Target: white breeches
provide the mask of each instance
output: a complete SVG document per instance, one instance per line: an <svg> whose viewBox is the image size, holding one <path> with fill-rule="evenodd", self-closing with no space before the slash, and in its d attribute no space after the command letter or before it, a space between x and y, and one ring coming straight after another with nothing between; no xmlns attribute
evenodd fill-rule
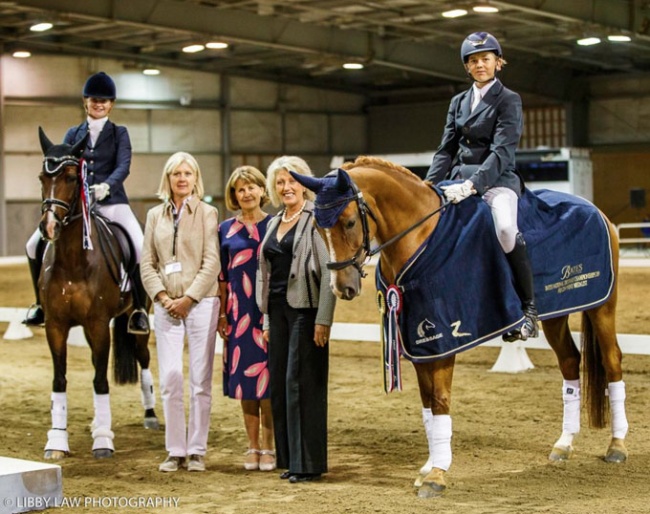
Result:
<svg viewBox="0 0 650 514"><path fill-rule="evenodd" d="M159 302L154 303L154 326L159 368L159 380L166 427L165 432L166 448L171 456L182 457L189 455L206 455L212 396L212 382L216 336L219 312L219 298L211 297L202 300L192 307L187 318L182 320L172 318ZM190 403L188 424L186 429L184 400L183 351L185 335L188 342Z"/></svg>
<svg viewBox="0 0 650 514"><path fill-rule="evenodd" d="M506 254L512 252L515 246L516 236L518 232L517 215L518 198L515 192L509 188L503 187L495 187L490 189L484 194L482 198L490 207L495 226L496 233L500 244Z"/></svg>

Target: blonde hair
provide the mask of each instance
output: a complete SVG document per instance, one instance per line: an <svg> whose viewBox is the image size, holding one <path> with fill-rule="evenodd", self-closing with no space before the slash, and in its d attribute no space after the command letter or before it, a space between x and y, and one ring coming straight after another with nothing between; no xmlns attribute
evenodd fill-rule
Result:
<svg viewBox="0 0 650 514"><path fill-rule="evenodd" d="M204 195L204 188L200 168L198 163L194 157L190 154L185 152L177 152L170 156L163 168L160 184L158 190L157 195L161 200L166 201L170 200L172 196L171 186L169 179L169 175L178 168L181 164L186 163L190 167L194 174L196 181L192 194L196 195L200 200Z"/></svg>
<svg viewBox="0 0 650 514"><path fill-rule="evenodd" d="M273 205L278 207L283 203L276 190L275 183L277 178L277 174L282 170L295 172L299 174L314 177L313 173L308 165L302 158L295 156L282 156L275 159L269 166L267 170L267 190ZM312 202L315 198L315 193L305 187L304 197Z"/></svg>
<svg viewBox="0 0 650 514"><path fill-rule="evenodd" d="M235 211L241 209L236 197L236 182L239 180L247 184L253 184L263 188L263 193L260 202L260 208L269 203L270 200L266 186L266 179L260 170L252 166L245 165L236 168L231 174L225 188L226 192L225 200L226 206L230 211Z"/></svg>

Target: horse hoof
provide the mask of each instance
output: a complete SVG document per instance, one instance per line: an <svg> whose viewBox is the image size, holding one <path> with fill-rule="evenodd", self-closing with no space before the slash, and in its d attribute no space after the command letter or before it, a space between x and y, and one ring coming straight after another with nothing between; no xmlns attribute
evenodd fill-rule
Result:
<svg viewBox="0 0 650 514"><path fill-rule="evenodd" d="M160 425L159 420L155 417L148 417L144 418L144 428L147 429L154 430L158 430L160 429Z"/></svg>
<svg viewBox="0 0 650 514"><path fill-rule="evenodd" d="M49 460L60 460L66 457L66 452L58 450L46 450L44 453L44 459Z"/></svg>
<svg viewBox="0 0 650 514"><path fill-rule="evenodd" d="M444 477L444 471L438 468L434 468L422 479L422 483L417 492L418 498L433 498L442 496L446 489L446 485Z"/></svg>
<svg viewBox="0 0 650 514"><path fill-rule="evenodd" d="M418 488L417 493L417 497L426 499L441 497L446 489L446 485L429 482L423 482L421 487Z"/></svg>
<svg viewBox="0 0 650 514"><path fill-rule="evenodd" d="M107 449L94 449L93 451L92 449L93 455L96 459L112 458L113 456L113 450Z"/></svg>
<svg viewBox="0 0 650 514"><path fill-rule="evenodd" d="M623 440L621 439L614 438L611 443L603 460L608 463L617 463L615 464L626 462L628 455L628 453Z"/></svg>
<svg viewBox="0 0 650 514"><path fill-rule="evenodd" d="M571 446L567 447L554 446L549 456L549 460L553 462L562 462L566 461L570 459L573 453L573 449Z"/></svg>

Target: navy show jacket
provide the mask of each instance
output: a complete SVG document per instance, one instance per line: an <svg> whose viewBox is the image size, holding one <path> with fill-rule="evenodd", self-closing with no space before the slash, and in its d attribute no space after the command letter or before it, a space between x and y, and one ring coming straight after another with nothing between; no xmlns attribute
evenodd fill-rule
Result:
<svg viewBox="0 0 650 514"><path fill-rule="evenodd" d="M475 109L471 112L472 87L452 98L449 109L441 143L435 154L425 179L435 184L445 179L460 180L470 179L479 195L483 195L489 188L499 186L511 188L520 196L522 188L521 180L515 169L515 154L523 129L522 101L519 95L506 87L498 80L488 90Z"/></svg>
<svg viewBox="0 0 650 514"><path fill-rule="evenodd" d="M124 204L129 204L123 184L130 172L132 149L129 135L126 127L116 125L108 119L94 145L90 145L90 140L83 154L83 159L87 162L88 185L107 183L110 188L110 194L99 205ZM68 130L64 138L64 143L72 145L81 140L88 131L88 124L86 120L83 123Z"/></svg>

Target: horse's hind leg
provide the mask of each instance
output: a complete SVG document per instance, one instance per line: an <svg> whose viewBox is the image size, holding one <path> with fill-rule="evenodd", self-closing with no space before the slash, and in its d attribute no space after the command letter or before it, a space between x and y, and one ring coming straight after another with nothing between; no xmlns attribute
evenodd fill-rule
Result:
<svg viewBox="0 0 650 514"><path fill-rule="evenodd" d="M580 409L581 403L580 394L580 354L572 338L568 322L568 316L563 316L542 322L544 332L548 341L556 355L563 378L562 392L564 409L563 414L562 434L555 443L549 457L550 461L564 461L569 459L573 453L573 440L580 430Z"/></svg>
<svg viewBox="0 0 650 514"><path fill-rule="evenodd" d="M157 430L161 427L154 409L156 401L153 376L149 368L150 362L150 354L148 346L149 335L138 335L136 338L136 358L141 367L140 376L141 394L142 404L145 411L144 416L144 425L145 429L150 429Z"/></svg>
<svg viewBox="0 0 650 514"><path fill-rule="evenodd" d="M53 362L54 374L51 398L51 412L52 426L48 433L48 439L44 451L44 459L60 459L69 454L69 448L67 426L67 395L66 390L67 382L66 378L67 356L67 339L70 328L57 326L51 321L46 327L46 335Z"/></svg>
<svg viewBox="0 0 650 514"><path fill-rule="evenodd" d="M603 396L605 388L605 380L611 418L611 425L612 437L604 458L605 462L616 463L626 462L628 454L625 444L625 439L628 429L625 405L626 393L622 370L622 353L617 341L615 327L615 309L616 297L615 292L608 302L597 308L584 313L583 325L585 337L585 346L590 345L592 358L585 363L593 383L589 391L591 399L590 406L590 415L594 426L601 427L606 425L606 400ZM604 375L603 379L593 378L599 375Z"/></svg>
<svg viewBox="0 0 650 514"><path fill-rule="evenodd" d="M128 325L129 313L127 312L115 318L113 332L115 356L119 356L119 359L114 358L115 376L117 383L137 382L137 366L140 366L141 399L144 410L144 428L158 430L160 425L155 412L155 398L153 377L149 368L150 362L150 354L148 346L149 334L136 335L128 332Z"/></svg>
<svg viewBox="0 0 650 514"><path fill-rule="evenodd" d="M107 378L110 349L110 342L109 319L94 320L84 328L86 337L91 346L92 360L95 370L95 374L93 382L94 390L93 398L94 408L94 418L91 425L93 441L92 451L95 458L103 458L112 457L114 450L112 424L108 378Z"/></svg>
<svg viewBox="0 0 650 514"><path fill-rule="evenodd" d="M423 498L438 497L446 490L445 474L451 465L452 455L451 448L452 426L449 414L451 399L451 389L455 356L445 359L439 360L429 363L422 363L414 364L417 375L423 409L423 421L429 449L429 458L421 469L414 485L418 488L418 496Z"/></svg>

